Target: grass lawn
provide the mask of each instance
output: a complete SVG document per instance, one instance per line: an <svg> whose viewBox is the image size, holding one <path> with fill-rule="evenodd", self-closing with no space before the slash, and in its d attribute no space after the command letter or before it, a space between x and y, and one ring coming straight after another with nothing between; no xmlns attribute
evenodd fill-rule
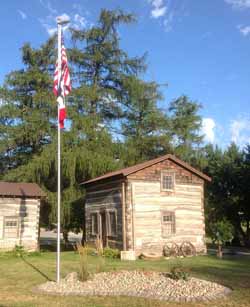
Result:
<svg viewBox="0 0 250 307"><path fill-rule="evenodd" d="M0 254L0 306L85 306L92 307L111 306L115 307L124 306L129 306L133 307L138 306L144 307L151 306L180 306L180 303L165 302L138 298L124 297L84 297L68 296L68 297L44 295L32 292L32 288L39 284L44 283L48 279L55 280L55 264L56 254L52 252L46 252L38 256L30 256L23 258L17 258L13 256ZM167 260L149 261L139 260L132 262L122 262L118 260L105 259L105 270L137 269L144 270L167 271L174 265L180 263L184 266L190 268L192 276L218 282L227 286L231 287L234 291L228 298L207 303L181 304L187 306L224 306L250 306L250 256L226 256L222 261L213 256L201 256L197 257L177 260ZM74 271L78 271L79 261L78 255L73 252L62 252L62 275ZM97 257L89 257L90 269L94 272L97 265Z"/></svg>

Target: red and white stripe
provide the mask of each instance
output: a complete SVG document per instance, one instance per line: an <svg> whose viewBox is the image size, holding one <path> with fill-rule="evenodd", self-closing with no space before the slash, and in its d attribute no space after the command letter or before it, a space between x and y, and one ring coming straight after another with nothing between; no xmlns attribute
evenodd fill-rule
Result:
<svg viewBox="0 0 250 307"><path fill-rule="evenodd" d="M61 129L64 128L64 121L66 118L66 111L64 99L62 96L58 96L57 101L59 109L59 125Z"/></svg>
<svg viewBox="0 0 250 307"><path fill-rule="evenodd" d="M64 97L69 94L71 90L71 86L70 77L67 58L66 51L64 44L62 42L61 53L61 75L60 82L59 82L58 81L58 61L56 64L56 69L54 73L54 77L53 90L55 96L58 97L57 101L59 105L59 118L60 128L64 128L64 121L66 117L66 112L64 100ZM59 88L58 90L58 83L59 83Z"/></svg>

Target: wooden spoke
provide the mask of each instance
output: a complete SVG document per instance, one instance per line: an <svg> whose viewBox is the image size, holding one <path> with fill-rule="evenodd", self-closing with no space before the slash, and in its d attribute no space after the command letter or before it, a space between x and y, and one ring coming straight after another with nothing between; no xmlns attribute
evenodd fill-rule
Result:
<svg viewBox="0 0 250 307"><path fill-rule="evenodd" d="M163 255L166 257L177 257L179 254L179 249L178 245L174 242L169 242L164 245L163 251Z"/></svg>
<svg viewBox="0 0 250 307"><path fill-rule="evenodd" d="M194 246L191 242L187 241L186 241L182 243L180 247L180 250L183 256L186 257L191 256L195 256L196 254L196 250Z"/></svg>

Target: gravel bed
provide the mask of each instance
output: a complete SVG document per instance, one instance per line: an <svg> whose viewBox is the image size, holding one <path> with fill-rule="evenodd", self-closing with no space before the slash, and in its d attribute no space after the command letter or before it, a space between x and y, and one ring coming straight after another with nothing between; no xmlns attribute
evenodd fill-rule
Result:
<svg viewBox="0 0 250 307"><path fill-rule="evenodd" d="M188 281L180 280L173 280L163 273L138 271L119 271L117 272L104 272L96 274L89 280L85 282L78 281L76 273L70 273L58 284L54 282L48 282L37 287L36 290L47 293L65 295L102 296L131 296L182 302L202 301L206 301L224 297L232 291L230 289L216 283L215 283L191 277Z"/></svg>

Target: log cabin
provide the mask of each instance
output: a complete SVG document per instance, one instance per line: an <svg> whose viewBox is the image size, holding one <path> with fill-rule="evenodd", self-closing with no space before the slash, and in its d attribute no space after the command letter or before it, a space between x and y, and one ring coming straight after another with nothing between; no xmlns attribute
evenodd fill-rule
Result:
<svg viewBox="0 0 250 307"><path fill-rule="evenodd" d="M206 253L204 207L204 181L211 181L211 178L171 154L168 154L155 159L109 173L82 183L86 189L85 210L85 238L87 243L93 242L98 236L102 241L104 246L115 248L132 253L132 258L145 253L155 253L162 256L165 244L174 242L178 247L184 242L190 242L195 248L197 253Z"/></svg>
<svg viewBox="0 0 250 307"><path fill-rule="evenodd" d="M38 185L34 183L24 183L0 182L0 250L11 250L15 248L15 246L21 246L28 251L34 251L38 249L39 227L40 201L45 195Z"/></svg>

